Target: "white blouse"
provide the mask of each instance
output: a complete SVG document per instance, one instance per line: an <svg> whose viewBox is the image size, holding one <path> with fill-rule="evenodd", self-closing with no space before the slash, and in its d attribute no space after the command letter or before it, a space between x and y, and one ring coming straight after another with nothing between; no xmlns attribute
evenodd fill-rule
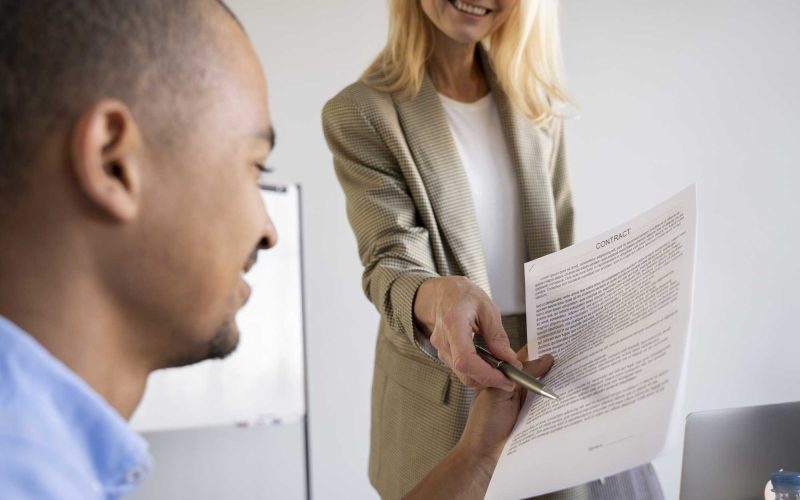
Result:
<svg viewBox="0 0 800 500"><path fill-rule="evenodd" d="M503 315L525 313L525 303L523 265L526 258L526 248L517 178L503 131L494 96L490 93L472 104L460 102L439 94L444 108L460 158L468 179L476 213L493 299Z"/></svg>

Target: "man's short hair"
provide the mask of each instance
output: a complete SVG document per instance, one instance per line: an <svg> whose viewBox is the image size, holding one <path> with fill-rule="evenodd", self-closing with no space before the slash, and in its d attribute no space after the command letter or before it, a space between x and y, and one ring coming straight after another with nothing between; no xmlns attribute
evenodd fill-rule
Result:
<svg viewBox="0 0 800 500"><path fill-rule="evenodd" d="M0 201L30 184L28 167L39 145L50 131L71 123L92 103L102 98L116 98L126 103L136 118L146 122L151 135L162 134L169 124L184 114L180 108L192 102L191 92L203 78L203 52L209 45L202 42L210 40L210 11L222 3L211 0L0 0Z"/></svg>

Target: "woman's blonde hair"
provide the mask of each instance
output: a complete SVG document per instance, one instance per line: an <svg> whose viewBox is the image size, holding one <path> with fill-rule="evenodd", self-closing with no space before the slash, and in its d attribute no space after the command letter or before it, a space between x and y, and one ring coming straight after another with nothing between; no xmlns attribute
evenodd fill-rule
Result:
<svg viewBox="0 0 800 500"><path fill-rule="evenodd" d="M561 51L559 37L557 0L519 0L508 20L492 34L481 42L489 55L490 62L500 84L514 106L530 119L540 124L545 124L555 117L554 104L571 102L563 86ZM418 93L423 81L427 62L432 53L435 27L423 11L419 0L389 0L390 21L388 41L383 50L362 75L363 80L376 89L412 97Z"/></svg>

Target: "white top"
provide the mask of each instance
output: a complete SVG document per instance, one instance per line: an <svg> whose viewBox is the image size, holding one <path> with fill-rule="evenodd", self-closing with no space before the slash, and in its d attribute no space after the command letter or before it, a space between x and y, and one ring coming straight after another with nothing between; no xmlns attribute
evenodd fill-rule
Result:
<svg viewBox="0 0 800 500"><path fill-rule="evenodd" d="M493 299L503 315L525 313L525 303L523 265L526 258L526 248L517 178L503 131L494 96L490 94L472 103L459 102L439 94L452 132L454 140L469 182L478 223Z"/></svg>

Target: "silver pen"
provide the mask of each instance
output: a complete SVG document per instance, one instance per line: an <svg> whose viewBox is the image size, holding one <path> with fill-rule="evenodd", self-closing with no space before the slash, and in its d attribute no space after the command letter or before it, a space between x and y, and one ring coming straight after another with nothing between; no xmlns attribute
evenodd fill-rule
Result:
<svg viewBox="0 0 800 500"><path fill-rule="evenodd" d="M474 345L478 354L489 364L503 373L508 379L519 384L523 387L530 391L554 400L560 400L560 397L547 388L535 378L521 370L506 362L496 358L486 349L478 345Z"/></svg>

